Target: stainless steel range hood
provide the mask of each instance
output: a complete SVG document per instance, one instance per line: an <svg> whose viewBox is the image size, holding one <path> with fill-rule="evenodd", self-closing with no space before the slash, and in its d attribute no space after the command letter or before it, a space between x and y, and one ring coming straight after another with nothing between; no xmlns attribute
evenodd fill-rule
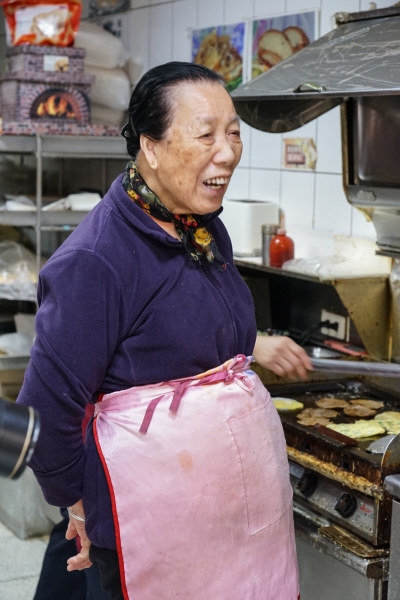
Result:
<svg viewBox="0 0 400 600"><path fill-rule="evenodd" d="M400 94L400 7L350 14L337 14L337 28L252 81L237 88L232 95L237 112L246 123L260 130L271 132L285 132L295 129L321 115L350 97L392 95Z"/></svg>

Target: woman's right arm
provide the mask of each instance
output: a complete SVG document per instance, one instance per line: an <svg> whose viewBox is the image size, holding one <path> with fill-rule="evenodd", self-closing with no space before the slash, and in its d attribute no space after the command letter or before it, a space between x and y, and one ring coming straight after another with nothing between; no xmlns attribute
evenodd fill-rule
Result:
<svg viewBox="0 0 400 600"><path fill-rule="evenodd" d="M91 251L76 250L55 256L46 264L41 273L38 292L39 308L36 320L36 337L31 353L31 358L18 399L18 403L32 406L39 411L41 419L41 429L34 455L30 463L47 501L52 505L64 507L73 505L82 498L84 456L81 427L86 406L100 386L108 366L120 341L124 311L121 286L112 269L100 258Z"/></svg>

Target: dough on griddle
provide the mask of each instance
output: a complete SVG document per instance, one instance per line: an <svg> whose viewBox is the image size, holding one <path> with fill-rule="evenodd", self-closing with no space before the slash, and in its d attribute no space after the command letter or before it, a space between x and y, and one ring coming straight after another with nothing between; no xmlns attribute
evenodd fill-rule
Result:
<svg viewBox="0 0 400 600"><path fill-rule="evenodd" d="M297 419L302 419L306 417L314 417L335 418L340 414L338 412L330 409L318 408L306 408L297 415Z"/></svg>
<svg viewBox="0 0 400 600"><path fill-rule="evenodd" d="M376 410L364 406L358 405L354 405L344 409L344 413L349 416L356 417L370 417L376 415Z"/></svg>
<svg viewBox="0 0 400 600"><path fill-rule="evenodd" d="M384 402L380 401L364 399L353 399L355 400L350 400L351 405L363 406L372 409L379 409L383 407L384 407Z"/></svg>
<svg viewBox="0 0 400 600"><path fill-rule="evenodd" d="M380 424L373 420L358 421L354 423L350 424L332 424L328 425L329 428L342 434L352 438L357 439L367 437L371 437L384 434L385 430Z"/></svg>
<svg viewBox="0 0 400 600"><path fill-rule="evenodd" d="M323 425L326 426L332 422L328 419L328 418L320 416L304 416L303 418L299 419L298 420L299 424L306 426L313 426L317 424Z"/></svg>
<svg viewBox="0 0 400 600"><path fill-rule="evenodd" d="M345 408L349 406L349 403L345 400L334 398L330 398L326 397L318 400L315 403L318 407L328 409L333 409L338 408L340 409Z"/></svg>
<svg viewBox="0 0 400 600"><path fill-rule="evenodd" d="M304 408L304 404L295 400L287 398L278 397L272 398L273 404L274 402L275 408L279 411L293 411L298 410Z"/></svg>
<svg viewBox="0 0 400 600"><path fill-rule="evenodd" d="M379 414L374 417L374 420L385 429L388 434L392 434L397 435L400 431L400 412L394 411L388 411L383 413Z"/></svg>

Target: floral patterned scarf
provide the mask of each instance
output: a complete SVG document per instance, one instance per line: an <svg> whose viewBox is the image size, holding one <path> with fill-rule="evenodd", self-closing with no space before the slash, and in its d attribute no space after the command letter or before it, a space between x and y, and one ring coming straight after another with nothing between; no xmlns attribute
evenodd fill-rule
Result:
<svg viewBox="0 0 400 600"><path fill-rule="evenodd" d="M143 209L146 213L159 220L165 222L172 222L182 242L184 248L192 260L201 262L201 258L205 255L208 261L212 263L220 272L226 268L225 263L217 247L215 240L210 232L202 225L200 216L190 214L180 215L171 213L163 204L156 194L150 190L138 171L138 168L135 162L131 161L127 164L125 176L121 182L125 190L135 203Z"/></svg>

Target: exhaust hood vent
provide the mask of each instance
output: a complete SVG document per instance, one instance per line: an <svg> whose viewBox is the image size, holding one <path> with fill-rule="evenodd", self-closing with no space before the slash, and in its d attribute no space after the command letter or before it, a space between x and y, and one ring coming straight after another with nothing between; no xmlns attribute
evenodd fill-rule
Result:
<svg viewBox="0 0 400 600"><path fill-rule="evenodd" d="M339 14L337 20L339 27L250 82L239 87L231 95L240 118L251 126L264 131L280 133L296 129L328 111L350 97L400 95L400 7L351 14Z"/></svg>

